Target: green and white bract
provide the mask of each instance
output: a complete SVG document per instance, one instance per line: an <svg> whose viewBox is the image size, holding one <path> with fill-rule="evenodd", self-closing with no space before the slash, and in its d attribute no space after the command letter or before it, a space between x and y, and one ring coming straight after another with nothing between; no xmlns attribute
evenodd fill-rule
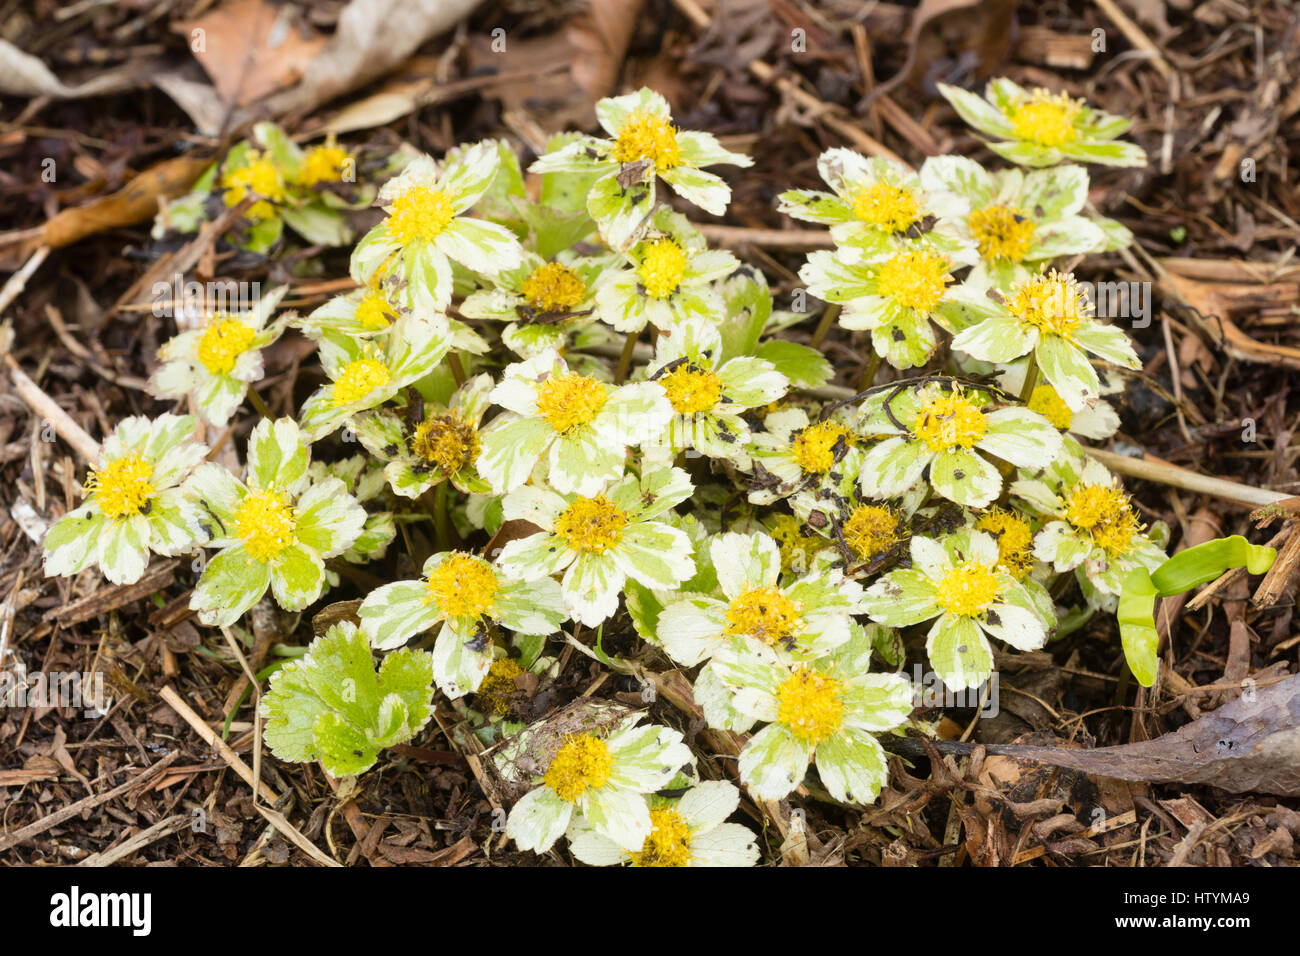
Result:
<svg viewBox="0 0 1300 956"><path fill-rule="evenodd" d="M767 414L763 421L764 430L754 433L748 450L755 473L748 499L753 504L766 505L803 491L838 485L846 475L857 475L861 462L861 437L851 425L851 412L841 409L823 420L812 422L802 408L782 407Z"/></svg>
<svg viewBox="0 0 1300 956"><path fill-rule="evenodd" d="M189 551L203 538L200 515L185 485L195 467L203 460L208 448L192 438L197 424L195 417L164 414L153 420L138 416L123 420L102 446L99 463L92 468L84 487L86 498L82 505L66 514L48 530L44 543L44 569L47 576L74 575L94 563L113 584L132 584L143 576L151 552L170 557Z"/></svg>
<svg viewBox="0 0 1300 956"><path fill-rule="evenodd" d="M1104 165L1128 167L1146 165L1146 154L1139 146L1115 140L1132 126L1132 121L1093 108L1063 92L1056 93L1040 88L1029 91L1005 78L995 78L988 83L984 98L963 89L940 83L937 88L964 121L993 140L987 146L1005 159L1022 166L1039 167L1051 166L1066 160Z"/></svg>
<svg viewBox="0 0 1300 956"><path fill-rule="evenodd" d="M888 257L898 239L919 237L939 253L956 252L963 244L944 231L921 230L928 219L953 215L958 207L953 197L929 193L916 173L880 157L866 158L846 148L832 148L818 157L817 170L833 193L811 190L790 190L781 194L777 211L798 219L830 226L830 235L848 261Z"/></svg>
<svg viewBox="0 0 1300 956"><path fill-rule="evenodd" d="M812 294L828 302L845 304L838 323L847 330L870 330L874 351L898 370L924 365L934 353L939 342L934 323L950 331L958 325L960 305L953 296L954 271L964 265L972 265L979 259L973 244L943 252L920 240L895 240L867 261L846 255L843 249L832 252L823 250L812 252L798 274Z"/></svg>
<svg viewBox="0 0 1300 956"><path fill-rule="evenodd" d="M1083 459L1081 452L1063 459L1054 471L1035 478L1022 478L1011 485L1011 495L1025 507L1047 520L1035 537L1034 555L1061 573L1073 570L1090 604L1113 612L1127 573L1138 566L1153 570L1164 562L1168 529L1159 521L1147 532L1139 520L1130 501L1104 466L1092 459Z"/></svg>
<svg viewBox="0 0 1300 956"><path fill-rule="evenodd" d="M440 690L453 700L478 689L493 660L493 628L500 626L521 634L552 635L567 617L560 584L550 577L516 578L501 574L501 569L481 557L462 552L442 552L428 558L419 581L401 581L380 586L369 594L357 611L363 632L377 650L388 650L406 643L411 637L442 624L433 650L435 677Z"/></svg>
<svg viewBox="0 0 1300 956"><path fill-rule="evenodd" d="M532 251L525 251L520 267L501 272L489 278L492 288L476 290L465 298L458 311L469 319L491 319L508 323L502 333L502 343L526 360L548 349L563 350L576 331L594 323L595 289L598 279L618 260L612 255L586 258L566 250L549 262Z"/></svg>
<svg viewBox="0 0 1300 956"><path fill-rule="evenodd" d="M721 164L748 167L753 163L750 157L723 149L711 133L678 130L673 124L668 102L659 94L644 87L636 93L600 100L595 107L598 121L610 138L578 137L558 150L545 154L530 166L531 173L601 173L589 190L586 205L608 245L617 251L626 250L636 239L643 223L656 207L656 178L662 178L680 197L713 215L722 215L730 199L730 189L720 177L704 171L704 167Z"/></svg>
<svg viewBox="0 0 1300 956"><path fill-rule="evenodd" d="M681 666L691 667L707 659L735 639L772 648L784 656L803 659L825 655L849 639L850 618L863 594L860 586L834 569L811 573L782 585L780 552L773 538L763 533L742 534L731 532L714 538L708 547L722 597L700 594L688 596L665 607L658 617L658 638L665 651Z"/></svg>
<svg viewBox="0 0 1300 956"><path fill-rule="evenodd" d="M1004 407L988 411L989 404L981 393L932 383L913 390L906 389L879 393L863 405L862 431L893 436L873 446L865 455L859 476L863 494L876 498L902 495L917 484L928 467L930 486L941 496L968 507L981 508L991 503L1002 491L1002 475L981 451L1015 465L1030 466L1059 456L1064 448L1059 432L1043 417L1022 407Z"/></svg>
<svg viewBox="0 0 1300 956"><path fill-rule="evenodd" d="M451 300L453 279L451 264L453 260L478 273L491 274L519 266L523 251L515 235L500 224L464 216L490 187L501 163L497 144L484 141L449 155L441 168L430 156L420 156L381 188L377 201L388 215L358 242L351 259L351 277L363 286L371 282L378 272L399 277L405 290L405 306L423 317L443 311Z"/></svg>
<svg viewBox="0 0 1300 956"><path fill-rule="evenodd" d="M203 327L181 332L159 347L157 357L161 363L148 380L148 392L158 398L179 400L192 394L200 419L218 428L224 427L246 396L250 385L260 380L264 375L261 350L275 342L283 332L284 322L267 322L288 288L281 287L260 298L253 309L244 312L214 314Z"/></svg>
<svg viewBox="0 0 1300 956"><path fill-rule="evenodd" d="M971 307L984 315L980 322L956 334L951 347L988 362L1007 363L1032 352L1039 371L1073 412L1094 404L1100 392L1099 379L1088 358L1088 352L1127 369L1141 369L1141 362L1123 330L1096 322L1091 301L1072 275L1061 275L1054 271L1046 275L1031 276L1005 295L1000 308L988 297L981 297Z"/></svg>
<svg viewBox="0 0 1300 956"><path fill-rule="evenodd" d="M1012 575L1001 569L998 543L986 532L963 529L941 541L914 534L910 544L912 568L891 571L867 589L862 605L872 620L890 627L905 627L938 618L927 634L926 650L931 667L952 691L978 687L992 672L993 658L986 634L1027 652L1043 646L1048 632L1032 597Z"/></svg>
<svg viewBox="0 0 1300 956"><path fill-rule="evenodd" d="M809 763L815 761L821 782L836 801L864 803L873 802L887 779L886 754L874 735L903 726L913 708L913 686L902 675L868 673L873 641L865 628L854 625L852 638L829 654L808 662L789 662L772 649L736 640L718 651L711 666L722 684L732 692L734 706L751 724L762 721L767 725L748 740L738 757L741 780L761 799L780 800L801 784Z"/></svg>
<svg viewBox="0 0 1300 956"><path fill-rule="evenodd" d="M665 429L662 447L672 454L691 449L707 457L729 460L742 469L749 469L750 428L742 416L747 410L772 403L786 394L790 382L769 362L753 356L740 356L719 362L723 344L716 327L693 319L680 325L672 335L660 337L655 357L646 370L647 378L662 387L675 413Z"/></svg>
<svg viewBox="0 0 1300 956"><path fill-rule="evenodd" d="M331 477L312 483L309 474L309 450L296 423L289 419L260 422L249 436L245 484L220 465L209 463L197 469L189 485L205 515L212 536L207 546L220 549L207 563L189 602L203 623L213 626L231 625L270 589L278 604L289 611L302 611L320 597L326 583L325 560L345 552L359 537L367 516L339 478Z"/></svg>
<svg viewBox="0 0 1300 956"><path fill-rule="evenodd" d="M525 484L540 460L546 456L548 481L557 491L590 496L623 473L628 447L658 439L675 412L660 386L646 382L616 386L573 372L556 351L548 350L531 359L508 367L489 399L514 414L495 419L482 434L482 448L478 461L479 472L499 495Z"/></svg>
<svg viewBox="0 0 1300 956"><path fill-rule="evenodd" d="M260 714L266 720L265 741L273 754L283 760L305 762L319 760L326 771L336 777L359 774L373 766L380 750L411 739L429 720L433 710L432 661L428 652L403 649L387 655L376 673L369 643L353 624L337 624L311 643L303 659L286 663L271 677L269 689L261 701Z"/></svg>
<svg viewBox="0 0 1300 956"><path fill-rule="evenodd" d="M636 713L622 720L607 737L589 733L573 735L560 746L537 782L538 786L523 796L510 810L505 832L521 849L544 853L565 833L577 811L590 828L618 846L641 846L652 832L652 819L645 795L665 787L684 765L693 763L694 758L678 731L655 724L637 726L644 717Z"/></svg>
<svg viewBox="0 0 1300 956"><path fill-rule="evenodd" d="M572 619L594 628L616 612L624 584L629 577L650 589L673 588L695 573L691 543L685 532L661 520L673 507L689 497L694 489L684 470L646 467L641 476L627 475L594 496L564 495L536 486L521 487L505 496L503 507L505 519L524 519L543 529L540 533L507 543L498 560L503 572L529 580L564 573L562 581L564 601Z"/></svg>
<svg viewBox="0 0 1300 956"><path fill-rule="evenodd" d="M649 796L651 831L640 846L624 848L598 832L579 814L573 818L566 834L572 854L582 862L594 866L629 864L639 867L747 867L757 864L759 853L753 832L745 826L724 822L739 806L740 791L733 784L723 781L702 781L675 800Z"/></svg>
<svg viewBox="0 0 1300 956"><path fill-rule="evenodd" d="M453 393L445 407L437 403L424 403L422 420L414 421L408 411L386 408L360 413L351 423L357 438L371 455L386 462L383 472L395 494L414 499L445 480L466 494L486 494L491 486L479 475L476 465L481 449L480 422L490 403L488 397L494 386L490 375L484 374L470 379Z"/></svg>
<svg viewBox="0 0 1300 956"><path fill-rule="evenodd" d="M321 361L330 380L307 399L301 411L302 428L307 441L315 441L344 425L357 413L378 406L407 386L430 374L447 353L450 343L446 319L441 316L425 320L407 312L384 337L381 346L372 341L331 333L323 334L319 346Z"/></svg>
<svg viewBox="0 0 1300 956"><path fill-rule="evenodd" d="M627 268L607 270L598 283L595 297L600 318L617 331L635 335L648 325L670 333L685 321L718 322L725 312L722 296L714 287L714 282L732 273L741 264L730 252L709 250L703 236L682 216L663 207L654 214L641 240L626 253Z"/></svg>
<svg viewBox="0 0 1300 956"><path fill-rule="evenodd" d="M973 286L989 285L1007 291L1015 281L1023 281L1042 264L1061 257L1102 251L1107 245L1107 236L1100 226L1081 214L1088 197L1089 176L1082 167L1070 165L1027 172L1014 168L990 173L973 160L957 156L940 156L927 158L918 177L928 192L949 199L941 225L965 242L974 242L980 257L966 281Z"/></svg>

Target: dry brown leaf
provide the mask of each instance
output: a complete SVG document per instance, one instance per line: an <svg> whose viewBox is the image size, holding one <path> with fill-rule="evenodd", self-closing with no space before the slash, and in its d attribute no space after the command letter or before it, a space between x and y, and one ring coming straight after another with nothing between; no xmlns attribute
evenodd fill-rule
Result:
<svg viewBox="0 0 1300 956"><path fill-rule="evenodd" d="M327 41L305 25L292 23L290 8L277 9L263 0L232 0L192 21L179 21L172 24L173 30L189 38L192 51L213 82L221 99L228 105L245 106L297 82L303 75L309 62L319 54Z"/></svg>
<svg viewBox="0 0 1300 956"><path fill-rule="evenodd" d="M194 182L213 161L212 157L182 156L163 161L140 173L120 190L86 205L63 210L46 223L36 244L56 248L72 244L87 236L109 229L133 225L151 219L157 211L160 200L174 198L187 192Z"/></svg>
<svg viewBox="0 0 1300 956"><path fill-rule="evenodd" d="M574 16L567 25L566 36L576 51L572 60L571 73L578 86L594 100L604 97L613 92L643 4L643 0L592 0L588 9Z"/></svg>

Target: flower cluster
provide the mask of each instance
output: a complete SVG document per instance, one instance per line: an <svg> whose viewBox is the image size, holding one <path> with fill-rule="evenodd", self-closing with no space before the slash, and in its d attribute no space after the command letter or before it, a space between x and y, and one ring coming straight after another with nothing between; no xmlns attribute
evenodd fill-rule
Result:
<svg viewBox="0 0 1300 956"><path fill-rule="evenodd" d="M573 857L592 865L753 865L761 855L753 830L728 820L744 793L765 813L791 794L865 805L887 784L886 737L918 728L904 662L924 659L952 690L979 687L992 673L995 650L1039 650L1066 620L1113 607L1126 572L1159 564L1164 537L1077 440L1111 435L1119 421L1100 396L1116 392L1114 372L1141 366L1125 332L1101 320L1066 262L1125 242L1122 228L1090 214L1086 171L1058 161L1130 162L1140 150L1114 141L1124 125L1070 97L993 83L989 102L945 87L945 94L1005 158L1034 168L990 171L963 157L931 157L919 171L835 148L817 163L828 190L795 189L780 196L783 213L827 227L833 247L810 254L800 273L810 293L838 306L843 329L870 332L869 372L856 394L823 390L831 367L818 350L779 333L801 316L776 310L763 274L709 243L691 219L667 206L660 180L684 202L721 215L731 190L709 167L750 165L707 133L678 129L663 98L649 90L601 101L596 112L607 137L559 136L525 174L507 143L487 140L407 162L373 194L377 221L351 251L352 290L273 320L282 290L245 312L213 314L164 344L149 389L194 413L124 420L85 480L85 499L49 531L46 573L74 575L95 564L115 583L139 580L150 556L202 552L190 604L204 625L231 626L266 596L288 611L308 611L332 588L346 589L302 661L281 668L262 704L270 747L282 760L320 760L331 773L360 773L428 723L435 691L459 714L452 741L497 744L491 763L515 799L504 830L521 849L547 853L565 836ZM258 228L277 220L300 230L306 189L325 202L350 156L331 142L303 153L270 126L215 168L206 187ZM253 387L265 375L262 352L290 327L315 350L295 418L272 418ZM729 782L682 731L695 717L738 742ZM620 675L559 709L581 660ZM241 466L210 430L243 425L246 400L256 412ZM649 714L604 699L640 684ZM916 372L876 384L879 361Z"/></svg>

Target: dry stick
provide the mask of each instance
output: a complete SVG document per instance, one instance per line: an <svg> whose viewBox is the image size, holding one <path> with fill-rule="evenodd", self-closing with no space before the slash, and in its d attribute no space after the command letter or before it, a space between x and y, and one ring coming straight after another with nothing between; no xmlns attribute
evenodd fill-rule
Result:
<svg viewBox="0 0 1300 956"><path fill-rule="evenodd" d="M99 794L93 794L67 806L0 839L0 853L21 844L43 832L98 806L137 788L142 788L156 778L181 755L177 749L121 785Z"/></svg>
<svg viewBox="0 0 1300 956"><path fill-rule="evenodd" d="M1204 475L1171 465L1161 464L1100 449L1087 448L1087 453L1113 471L1132 477L1153 481L1185 490L1209 495L1247 507L1256 508L1284 500L1291 496L1271 490L1243 485L1229 480Z"/></svg>
<svg viewBox="0 0 1300 956"><path fill-rule="evenodd" d="M48 255L50 251L50 247L42 245L36 249L24 265L7 280L0 292L0 313L24 290L27 281Z"/></svg>
<svg viewBox="0 0 1300 956"><path fill-rule="evenodd" d="M256 745L253 754L253 786L255 798L261 778L261 747L262 735L260 705L261 697L260 683L235 639L228 627L221 625L220 630L238 661L252 689L254 713L254 738Z"/></svg>
<svg viewBox="0 0 1300 956"><path fill-rule="evenodd" d="M1094 0L1095 5L1108 17L1134 46L1149 56L1153 66L1167 82L1176 89L1178 80L1174 71L1163 57L1155 43L1148 38L1143 31L1111 0Z"/></svg>
<svg viewBox="0 0 1300 956"><path fill-rule="evenodd" d="M747 69L761 81L773 85L782 93L788 96L817 120L841 135L866 153L884 158L906 166L904 160L887 147L848 121L831 112L832 107L800 87L788 77L778 75L774 68L762 60L754 59L747 64ZM712 18L693 0L672 0L678 9L701 30L708 30L713 24Z"/></svg>
<svg viewBox="0 0 1300 956"><path fill-rule="evenodd" d="M112 865L158 840L187 828L190 824L190 817L186 814L176 814L158 822L130 838L117 846L101 852L92 854L80 861L77 865L83 867L103 867Z"/></svg>
<svg viewBox="0 0 1300 956"><path fill-rule="evenodd" d="M695 223L695 227L714 245L731 248L747 245L791 251L808 251L833 248L833 242L829 230L791 229L769 229L701 223Z"/></svg>
<svg viewBox="0 0 1300 956"><path fill-rule="evenodd" d="M11 355L5 354L4 360L16 393L40 418L48 421L54 426L56 433L88 463L95 463L99 458L101 446L22 370Z"/></svg>
<svg viewBox="0 0 1300 956"><path fill-rule="evenodd" d="M180 696L171 685L166 685L160 693L161 698L192 727L202 740L214 749L223 760L270 805L275 805L281 797L264 782L256 781L252 770L220 737Z"/></svg>

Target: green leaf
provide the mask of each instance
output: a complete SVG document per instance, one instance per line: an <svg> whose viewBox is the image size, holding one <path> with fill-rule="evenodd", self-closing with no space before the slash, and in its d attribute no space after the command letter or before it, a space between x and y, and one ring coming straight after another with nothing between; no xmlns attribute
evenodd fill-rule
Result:
<svg viewBox="0 0 1300 956"><path fill-rule="evenodd" d="M748 268L743 268L719 285L726 305L725 317L718 327L722 342L720 362L732 357L753 354L759 338L772 313L772 296L762 273Z"/></svg>
<svg viewBox="0 0 1300 956"><path fill-rule="evenodd" d="M337 624L310 645L303 659L288 663L274 675L260 710L266 720L265 737L267 745L278 758L296 762L320 760L326 771L336 776L359 774L373 765L381 749L412 738L432 714L433 664L428 652L403 649L388 655L376 674L368 641L353 624Z"/></svg>
<svg viewBox="0 0 1300 956"><path fill-rule="evenodd" d="M1133 569L1125 579L1116 611L1125 655L1131 670L1143 686L1151 686L1155 679L1159 638L1154 621L1154 604L1156 596L1169 597L1178 595L1217 578L1232 568L1245 567L1251 574L1263 574L1271 568L1276 558L1277 551L1270 547L1253 545L1242 536L1234 535L1188 548L1171 557L1152 572L1140 567Z"/></svg>

